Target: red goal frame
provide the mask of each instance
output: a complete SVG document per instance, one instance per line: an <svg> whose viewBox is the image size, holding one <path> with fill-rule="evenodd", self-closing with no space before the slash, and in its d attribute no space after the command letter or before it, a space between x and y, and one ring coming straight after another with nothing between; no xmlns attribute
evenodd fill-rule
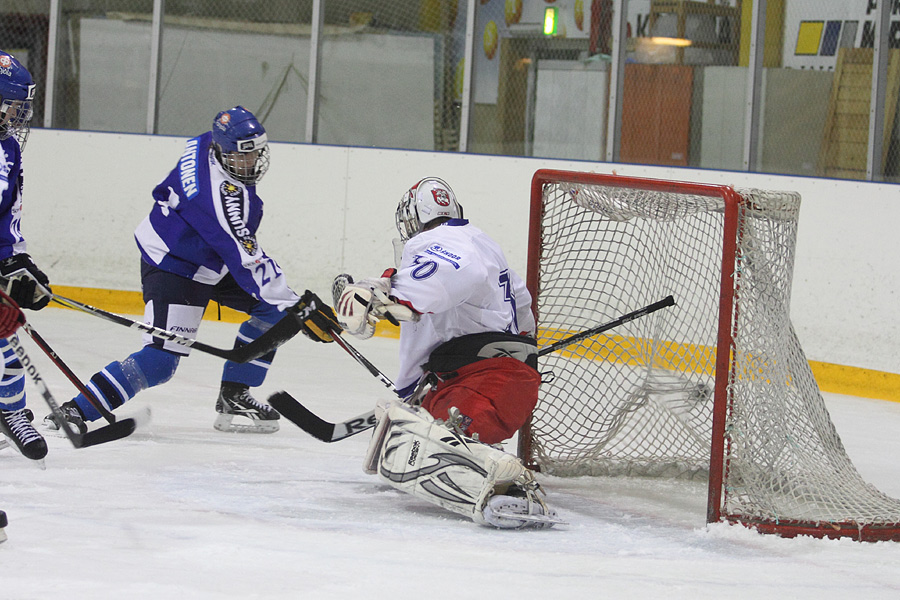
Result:
<svg viewBox="0 0 900 600"><path fill-rule="evenodd" d="M549 183L596 184L634 189L718 197L724 202L725 210L721 268L719 284L720 288L714 387L714 400L706 519L709 524L722 521L743 524L764 533L773 533L785 537L808 535L823 538L849 537L861 541L900 540L900 523L880 524L865 524L854 522L824 522L753 520L741 515L726 514L723 496L728 469L725 426L734 399L729 396L728 383L734 367L730 352L735 338L734 322L735 292L739 285L739 276L735 268L735 258L738 247L738 224L741 206L748 201L731 186L622 176L614 174L603 174L543 169L535 172L531 185L526 284L534 300L534 311L538 312L539 274L542 246L541 240L544 186ZM531 446L531 423L530 419L520 431L518 439L518 455L535 469Z"/></svg>

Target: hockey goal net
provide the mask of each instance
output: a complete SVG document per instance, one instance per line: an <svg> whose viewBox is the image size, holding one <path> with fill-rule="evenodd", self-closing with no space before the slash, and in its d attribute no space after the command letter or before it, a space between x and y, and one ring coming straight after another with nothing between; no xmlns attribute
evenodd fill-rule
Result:
<svg viewBox="0 0 900 600"><path fill-rule="evenodd" d="M561 171L541 170L533 178L527 281L535 300L541 347L673 295L677 304L540 359L545 381L531 422L520 435L520 454L545 473L556 475L622 475L701 479L709 482L707 520L737 522L782 535L848 536L863 540L900 539L900 502L883 494L862 479L845 452L788 316L800 199L795 193Z"/></svg>

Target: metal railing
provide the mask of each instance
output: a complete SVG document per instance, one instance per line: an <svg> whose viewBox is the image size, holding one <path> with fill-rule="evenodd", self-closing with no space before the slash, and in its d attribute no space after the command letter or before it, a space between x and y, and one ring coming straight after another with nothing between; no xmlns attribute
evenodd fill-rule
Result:
<svg viewBox="0 0 900 600"><path fill-rule="evenodd" d="M43 99L34 123L49 128L190 136L206 129L217 111L240 103L257 114L275 141L635 163L881 181L900 181L900 135L893 133L900 86L900 50L890 48L891 2L849 4L839 0L538 0L31 0L15 0L0 7L0 37L4 49L20 56L32 71ZM545 13L555 17L556 31L543 32Z"/></svg>

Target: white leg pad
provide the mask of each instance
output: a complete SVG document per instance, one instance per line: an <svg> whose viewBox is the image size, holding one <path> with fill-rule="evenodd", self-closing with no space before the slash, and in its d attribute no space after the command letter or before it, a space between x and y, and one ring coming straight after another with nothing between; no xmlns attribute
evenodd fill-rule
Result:
<svg viewBox="0 0 900 600"><path fill-rule="evenodd" d="M364 471L369 474L377 474L381 451L386 435L387 430L391 422L389 418L386 418L386 413L389 405L395 401L389 401L379 400L376 404L375 410L376 424L367 452L364 462Z"/></svg>
<svg viewBox="0 0 900 600"><path fill-rule="evenodd" d="M391 402L378 424L367 454L366 467L368 472L376 471L380 478L395 488L484 524L482 512L489 498L496 493L503 493L515 482L525 480L527 470L515 456L461 435L440 422L436 422L427 411L398 402Z"/></svg>

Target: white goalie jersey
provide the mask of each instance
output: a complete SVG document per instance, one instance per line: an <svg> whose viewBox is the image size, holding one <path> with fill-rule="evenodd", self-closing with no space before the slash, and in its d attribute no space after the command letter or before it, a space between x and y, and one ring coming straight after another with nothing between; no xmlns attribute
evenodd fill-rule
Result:
<svg viewBox="0 0 900 600"><path fill-rule="evenodd" d="M421 314L420 320L401 322L400 351L400 371L396 385L402 396L411 393L423 374L421 367L436 346L463 335L487 332L503 332L534 335L535 321L531 308L531 296L521 278L510 268L500 247L486 234L463 219L453 219L437 227L420 233L406 243L398 271L392 279L391 296Z"/></svg>

